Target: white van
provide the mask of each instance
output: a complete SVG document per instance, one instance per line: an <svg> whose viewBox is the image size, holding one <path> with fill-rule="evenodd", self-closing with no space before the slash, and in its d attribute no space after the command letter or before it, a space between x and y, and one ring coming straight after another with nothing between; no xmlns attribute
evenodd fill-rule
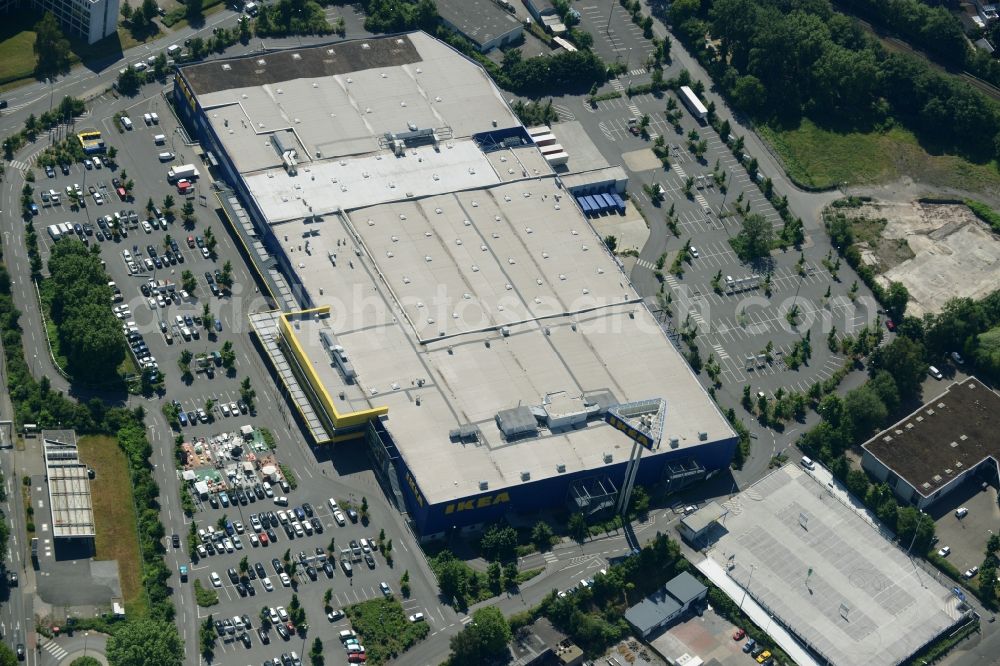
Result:
<svg viewBox="0 0 1000 666"><path fill-rule="evenodd" d="M934 378L938 380L943 379L943 374L934 366L928 366L928 374Z"/></svg>
<svg viewBox="0 0 1000 666"><path fill-rule="evenodd" d="M166 50L167 55L173 57L180 53L181 47L175 44L169 46Z"/></svg>
<svg viewBox="0 0 1000 666"><path fill-rule="evenodd" d="M288 505L288 501L287 497L283 496L279 497L277 497L273 500L276 505L282 506L286 506Z"/></svg>
<svg viewBox="0 0 1000 666"><path fill-rule="evenodd" d="M245 12L250 16L256 16L259 10L258 4L254 2L250 2L245 5Z"/></svg>
<svg viewBox="0 0 1000 666"><path fill-rule="evenodd" d="M100 158L96 156L95 155L92 159L93 164L95 169L101 169L103 165L103 164Z"/></svg>
<svg viewBox="0 0 1000 666"><path fill-rule="evenodd" d="M125 130L130 131L134 128L131 119L126 116L122 116L120 120L122 125Z"/></svg>
<svg viewBox="0 0 1000 666"><path fill-rule="evenodd" d="M153 139L155 145L163 145L165 142L166 137L162 134L156 134L158 135L154 135Z"/></svg>
<svg viewBox="0 0 1000 666"><path fill-rule="evenodd" d="M815 465L813 461L807 456L802 456L800 463L804 468L811 470L815 470Z"/></svg>
<svg viewBox="0 0 1000 666"><path fill-rule="evenodd" d="M173 153L169 152L163 152L158 154L159 161L163 162L167 162L172 161L175 157Z"/></svg>

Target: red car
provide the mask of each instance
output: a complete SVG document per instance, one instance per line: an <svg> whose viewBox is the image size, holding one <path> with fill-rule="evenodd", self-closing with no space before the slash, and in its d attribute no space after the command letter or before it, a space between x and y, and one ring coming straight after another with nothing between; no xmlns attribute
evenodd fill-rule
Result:
<svg viewBox="0 0 1000 666"><path fill-rule="evenodd" d="M179 193L184 194L188 192L192 187L192 183L186 179L182 179L177 182L176 186Z"/></svg>
<svg viewBox="0 0 1000 666"><path fill-rule="evenodd" d="M891 332L895 331L896 327L896 326L895 322L891 319L887 319L885 323L886 324L886 328Z"/></svg>
<svg viewBox="0 0 1000 666"><path fill-rule="evenodd" d="M732 637L734 641L738 641L742 640L745 636L745 631L741 628L737 628L733 634Z"/></svg>
<svg viewBox="0 0 1000 666"><path fill-rule="evenodd" d="M116 192L120 199L124 202L127 198L127 192L123 186L116 187Z"/></svg>
<svg viewBox="0 0 1000 666"><path fill-rule="evenodd" d="M260 532L258 535L259 540L261 545L266 547L269 543L268 535L264 532Z"/></svg>
<svg viewBox="0 0 1000 666"><path fill-rule="evenodd" d="M187 243L189 248L194 248L195 246L195 240L193 236L189 235L187 238Z"/></svg>
<svg viewBox="0 0 1000 666"><path fill-rule="evenodd" d="M359 653L351 653L348 658L350 663L364 663L367 658L366 653L361 652Z"/></svg>

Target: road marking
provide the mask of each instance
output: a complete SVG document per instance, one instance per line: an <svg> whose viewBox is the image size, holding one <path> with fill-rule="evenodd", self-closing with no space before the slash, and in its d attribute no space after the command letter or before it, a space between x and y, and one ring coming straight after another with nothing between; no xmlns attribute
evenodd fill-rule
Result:
<svg viewBox="0 0 1000 666"><path fill-rule="evenodd" d="M462 624L465 625L471 622L472 618L469 616L465 616L461 621Z"/></svg>
<svg viewBox="0 0 1000 666"><path fill-rule="evenodd" d="M556 563L559 559L557 555L551 552L543 552L543 557L548 564L552 564Z"/></svg>
<svg viewBox="0 0 1000 666"><path fill-rule="evenodd" d="M656 270L655 264L647 260L641 258L637 260L637 264L651 271Z"/></svg>
<svg viewBox="0 0 1000 666"><path fill-rule="evenodd" d="M719 355L720 359L724 360L729 358L729 355L721 345L717 343L713 343L712 346L716 353Z"/></svg>
<svg viewBox="0 0 1000 666"><path fill-rule="evenodd" d="M672 170L683 180L687 180L687 175L683 168L681 168L678 164L674 163L672 166Z"/></svg>
<svg viewBox="0 0 1000 666"><path fill-rule="evenodd" d="M63 659L68 655L67 651L56 643L52 641L47 641L42 647L48 652L53 655L56 659L61 661Z"/></svg>

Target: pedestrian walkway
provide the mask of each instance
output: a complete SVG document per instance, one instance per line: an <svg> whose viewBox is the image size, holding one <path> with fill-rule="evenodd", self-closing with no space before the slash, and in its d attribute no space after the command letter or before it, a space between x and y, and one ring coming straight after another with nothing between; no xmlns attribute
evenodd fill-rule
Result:
<svg viewBox="0 0 1000 666"><path fill-rule="evenodd" d="M548 564L553 564L558 562L558 556L554 553L550 551L546 551L548 552L543 553L543 557Z"/></svg>
<svg viewBox="0 0 1000 666"><path fill-rule="evenodd" d="M30 168L30 165L26 163L19 160L11 160L10 165L14 168L20 171L25 171Z"/></svg>
<svg viewBox="0 0 1000 666"><path fill-rule="evenodd" d="M764 630L788 655L798 666L820 666L809 654L781 625L774 621L768 614L749 594L745 594L743 588L730 578L725 570L710 556L695 564L696 568L736 603L740 604L742 612L750 618L756 625Z"/></svg>

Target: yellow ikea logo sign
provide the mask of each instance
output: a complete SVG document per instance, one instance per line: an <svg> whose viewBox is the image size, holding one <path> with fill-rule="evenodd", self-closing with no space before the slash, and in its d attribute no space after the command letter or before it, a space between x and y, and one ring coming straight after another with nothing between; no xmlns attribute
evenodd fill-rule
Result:
<svg viewBox="0 0 1000 666"><path fill-rule="evenodd" d="M464 500L447 505L444 512L446 515L458 512L485 508L509 502L510 498L508 492L500 492L494 495L489 495L474 499Z"/></svg>
<svg viewBox="0 0 1000 666"><path fill-rule="evenodd" d="M408 471L406 475L406 480L417 502L418 506L423 507L425 503L424 499L416 483L411 474Z"/></svg>
<svg viewBox="0 0 1000 666"><path fill-rule="evenodd" d="M653 445L649 437L644 433L638 430L625 421L609 413L606 417L606 422L618 430L622 432L628 437L642 446L651 450Z"/></svg>

